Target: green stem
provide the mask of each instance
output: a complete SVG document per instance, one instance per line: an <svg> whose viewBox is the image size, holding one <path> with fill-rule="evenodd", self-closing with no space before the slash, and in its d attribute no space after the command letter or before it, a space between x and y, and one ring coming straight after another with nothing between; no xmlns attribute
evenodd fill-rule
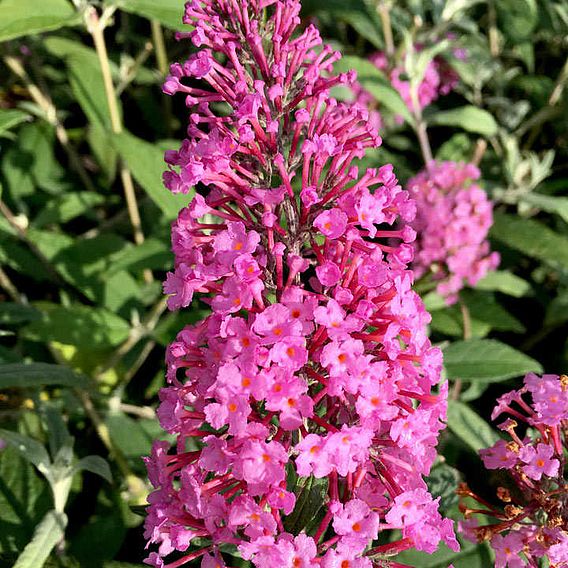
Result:
<svg viewBox="0 0 568 568"><path fill-rule="evenodd" d="M169 74L168 56L165 43L163 31L160 23L156 20L151 20L152 39L156 55L156 60L159 71L163 80ZM167 96L162 98L167 133L170 137L172 130L172 98Z"/></svg>
<svg viewBox="0 0 568 568"><path fill-rule="evenodd" d="M95 8L90 8L85 15L88 30L92 37L100 65L113 133L118 135L123 131L123 127L111 72L107 48L104 36L104 17L100 20ZM136 244L141 244L145 241L131 173L127 166L121 161L120 174L130 220L132 226ZM144 277L147 282L153 281L151 270L144 270Z"/></svg>
<svg viewBox="0 0 568 568"><path fill-rule="evenodd" d="M384 0L380 0L377 8L381 21L384 39L385 41L385 51L390 64L395 52L391 21L390 18L390 7Z"/></svg>

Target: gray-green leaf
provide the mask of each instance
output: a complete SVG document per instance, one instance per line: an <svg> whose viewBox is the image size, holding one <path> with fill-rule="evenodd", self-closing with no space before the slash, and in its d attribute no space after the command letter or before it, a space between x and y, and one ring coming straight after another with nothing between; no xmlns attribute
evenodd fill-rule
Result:
<svg viewBox="0 0 568 568"><path fill-rule="evenodd" d="M447 126L454 126L459 127L467 131L473 132L488 137L494 136L497 132L497 124L493 116L486 111L471 105L461 107L445 111L439 111L429 116L427 120L430 124Z"/></svg>
<svg viewBox="0 0 568 568"><path fill-rule="evenodd" d="M20 452L20 454L37 468L46 478L51 479L51 461L48 453L45 447L38 441L13 431L4 429L0 429L0 438Z"/></svg>
<svg viewBox="0 0 568 568"><path fill-rule="evenodd" d="M479 290L493 291L497 291L507 295L519 298L529 294L531 289L530 284L521 278L507 271L495 271L489 273L481 280L476 284L475 288Z"/></svg>
<svg viewBox="0 0 568 568"><path fill-rule="evenodd" d="M481 449L492 446L499 438L497 432L482 418L467 405L459 401L450 400L448 403L448 416L447 418L448 426L453 433L472 449L477 452Z"/></svg>
<svg viewBox="0 0 568 568"><path fill-rule="evenodd" d="M100 476L110 483L112 483L112 474L108 462L100 456L94 455L90 455L78 461L73 468L73 473L80 471L88 471Z"/></svg>
<svg viewBox="0 0 568 568"><path fill-rule="evenodd" d="M492 339L474 339L466 341L458 341L450 344L444 350L444 364L448 378L470 381L495 382L521 376L528 372L543 372L540 363L507 345Z"/></svg>
<svg viewBox="0 0 568 568"><path fill-rule="evenodd" d="M77 374L69 368L62 365L51 364L47 363L10 363L0 365L0 389L13 388L34 388L47 385L57 385L78 388L87 388L90 383L86 377Z"/></svg>
<svg viewBox="0 0 568 568"><path fill-rule="evenodd" d="M490 235L508 246L529 256L556 265L560 264L568 268L568 239L541 223L532 219L525 219L503 214L494 214L494 224L491 230Z"/></svg>
<svg viewBox="0 0 568 568"><path fill-rule="evenodd" d="M41 568L45 563L54 547L63 539L68 517L63 513L53 510L48 512L40 523L36 528L32 539L26 546L16 561L14 568Z"/></svg>
<svg viewBox="0 0 568 568"><path fill-rule="evenodd" d="M64 26L74 25L80 21L80 17L67 0L30 0L1 0L0 5L0 38L1 42L19 37L58 29Z"/></svg>
<svg viewBox="0 0 568 568"><path fill-rule="evenodd" d="M187 31L190 27L182 23L182 19L184 12L184 8L185 0L161 0L157 3L156 0L114 0L108 3L116 5L121 9L135 15L157 20L162 24L174 30L182 30Z"/></svg>

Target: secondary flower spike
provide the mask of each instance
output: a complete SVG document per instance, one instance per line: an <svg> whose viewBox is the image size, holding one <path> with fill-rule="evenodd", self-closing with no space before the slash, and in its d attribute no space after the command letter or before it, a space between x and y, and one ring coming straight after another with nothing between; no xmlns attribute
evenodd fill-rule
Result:
<svg viewBox="0 0 568 568"><path fill-rule="evenodd" d="M567 488L565 478L568 413L568 376L547 374L540 377L531 373L525 377L523 387L500 397L492 414L493 421L504 415L504 421L497 427L508 435L508 440L500 439L492 447L479 451L486 468L505 470L510 477L509 488L498 487L497 494L503 506L494 506L475 494L464 484L458 492L462 497L476 500L483 508L472 509L465 499L460 505L466 519L462 524L463 533L473 540L488 540L495 551L495 568L517 568L539 566L539 559L546 559L551 568L568 567L568 516L566 512ZM492 517L496 522L479 526L474 515L481 513ZM526 425L531 429L523 434Z"/></svg>
<svg viewBox="0 0 568 568"><path fill-rule="evenodd" d="M459 292L467 282L472 287L489 272L497 269L500 259L498 252L491 252L487 236L493 222L493 205L484 190L475 183L481 174L474 164L447 162L432 162L408 182L408 188L417 205L417 216L412 225L419 235L414 244L415 258L412 266L417 278L429 273L437 284L437 292L445 298L447 304L455 304Z"/></svg>
<svg viewBox="0 0 568 568"><path fill-rule="evenodd" d="M231 566L231 554L238 554L259 568L368 568L409 547L433 553L441 539L457 550L451 520L442 519L424 481L436 454L435 447L446 413L447 383L440 386L441 354L425 336L429 317L412 286L411 261L415 204L397 182L391 165L359 172L355 162L381 141L364 110L339 103L329 95L333 86L354 81L354 73L333 75L332 65L341 56L323 43L314 25L300 29L300 2L291 0L194 0L186 5L184 21L195 29L185 34L199 50L183 64L174 64L163 89L169 94L184 93L189 111L188 137L179 150L166 153L165 183L173 193L197 191L171 228L175 267L164 285L170 309L188 308L195 296L212 308L209 317L182 330L167 350L167 387L161 390L158 413L162 427L178 439L172 452L166 442L156 442L146 464L155 491L150 495L145 537L158 548L145 562L157 567L176 568L201 557L203 568ZM401 529L401 539L371 548L380 530Z"/></svg>

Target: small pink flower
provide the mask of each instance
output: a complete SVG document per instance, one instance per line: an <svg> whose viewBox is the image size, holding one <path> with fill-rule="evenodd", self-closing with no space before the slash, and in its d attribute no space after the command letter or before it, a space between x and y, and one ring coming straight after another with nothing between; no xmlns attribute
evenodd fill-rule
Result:
<svg viewBox="0 0 568 568"><path fill-rule="evenodd" d="M518 462L518 454L510 450L506 441L501 439L496 442L491 448L480 450L480 455L485 465L489 469L503 469L501 468L510 469Z"/></svg>
<svg viewBox="0 0 568 568"><path fill-rule="evenodd" d="M533 446L524 446L519 453L520 458L526 465L522 467L523 472L530 478L539 481L543 475L550 477L554 477L557 475L560 463L557 459L551 457L554 453L554 449L549 445L540 443L536 446L536 450Z"/></svg>
<svg viewBox="0 0 568 568"><path fill-rule="evenodd" d="M520 554L524 547L522 536L515 532L512 532L505 536L495 535L491 540L491 544L495 552L495 568L524 568L526 564L521 558Z"/></svg>
<svg viewBox="0 0 568 568"><path fill-rule="evenodd" d="M326 261L325 263L320 265L316 268L316 272L318 279L323 286L333 286L338 283L341 277L341 273L338 266L334 262Z"/></svg>
<svg viewBox="0 0 568 568"><path fill-rule="evenodd" d="M346 214L340 210L335 208L333 209L327 210L317 216L314 221L314 225L322 234L331 239L336 239L342 236L345 232L348 219Z"/></svg>

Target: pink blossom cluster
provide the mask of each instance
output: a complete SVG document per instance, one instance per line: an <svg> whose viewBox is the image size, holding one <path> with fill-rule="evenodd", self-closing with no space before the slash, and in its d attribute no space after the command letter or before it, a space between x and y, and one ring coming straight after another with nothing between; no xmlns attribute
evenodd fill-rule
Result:
<svg viewBox="0 0 568 568"><path fill-rule="evenodd" d="M417 214L413 226L418 236L415 242L415 258L412 266L417 279L429 273L437 284L436 291L446 299L447 304L455 303L458 293L465 283L473 286L489 272L496 269L500 259L498 253L490 251L490 245L486 238L493 221L493 205L482 188L473 182L479 178L480 172L475 165L448 161L444 162L432 162L408 182L407 187L417 205Z"/></svg>
<svg viewBox="0 0 568 568"><path fill-rule="evenodd" d="M457 85L459 78L457 74L443 58L435 57L428 64L417 90L417 101L421 110L432 103L441 96L449 94ZM380 70L386 74L391 84L398 92L411 112L415 112L410 90L410 82L405 76L405 70L402 64L389 69L389 62L385 52L377 52L370 56L369 60ZM375 128L380 129L383 123L379 107L379 101L359 83L355 82L352 88L355 95L355 103L369 109L370 120Z"/></svg>
<svg viewBox="0 0 568 568"><path fill-rule="evenodd" d="M332 86L353 81L353 73L332 76L332 64L341 56L323 43L312 24L298 32L300 4L295 0L196 0L186 4L184 21L195 28L187 35L199 50L184 63L172 65L164 91L184 94L189 111L188 135L179 150L166 153L165 185L175 194L198 190L171 228L175 267L164 284L170 309L188 308L197 293L212 313L198 324L184 328L166 351L168 387L161 389L158 414L162 427L177 439L173 452L167 442L156 442L146 464L152 486L145 536L159 548L145 562L157 567L175 568L200 557L202 568L225 568L232 551L259 568L368 568L409 547L433 553L441 539L457 550L452 521L442 518L424 480L435 457L435 446L446 415L447 383L440 385L441 352L430 344L425 331L430 318L412 287L413 276L406 266L412 258L414 203L399 185L390 165L360 172L354 161L381 143L364 110L340 104L328 94ZM401 529L399 540L369 549L381 529ZM309 481L324 489L314 502L303 489ZM316 505L314 518L302 518L302 509Z"/></svg>
<svg viewBox="0 0 568 568"><path fill-rule="evenodd" d="M492 414L493 420L504 414L509 415L498 427L509 435L509 440L501 439L490 448L481 450L480 454L487 469L505 469L513 480L515 491L499 487L498 496L504 504L502 509L485 502L466 487L461 487L460 494L465 497L472 497L484 505L485 509L470 509L465 505L461 506L468 520L463 523L464 532L470 539L489 540L496 554L496 568L521 568L525 566L537 567L539 559L546 558L552 568L568 567L568 513L566 509L568 490L565 479L566 452L568 445L566 430L568 423L568 376L546 375L540 377L531 373L524 378L524 386L500 397ZM497 523L477 527L477 518L470 516L475 513L483 513L496 519Z"/></svg>

